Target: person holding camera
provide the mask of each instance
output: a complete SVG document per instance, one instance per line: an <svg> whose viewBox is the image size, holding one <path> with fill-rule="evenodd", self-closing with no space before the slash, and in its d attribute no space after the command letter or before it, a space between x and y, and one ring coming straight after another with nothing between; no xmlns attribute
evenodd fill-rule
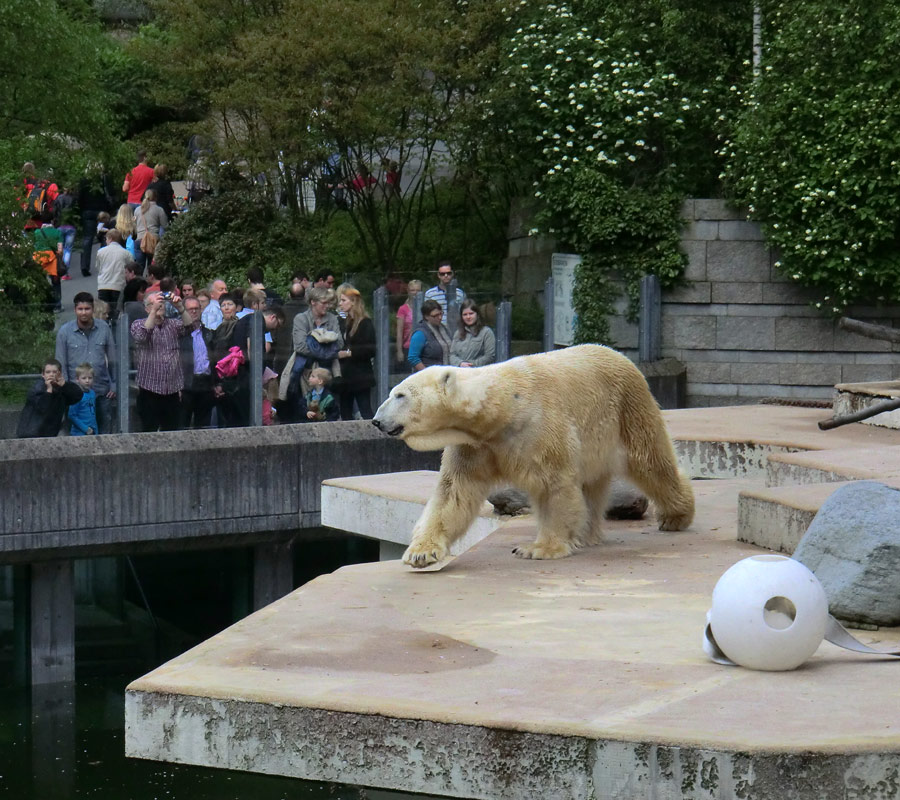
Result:
<svg viewBox="0 0 900 800"><path fill-rule="evenodd" d="M137 378L138 394L136 408L144 432L161 430L165 431L178 430L181 394L185 384L180 355L180 339L193 323L191 316L185 309L181 298L170 292L156 292L145 295L144 304L149 315L144 319L135 320L130 327L131 336L137 345ZM182 316L178 318L166 317L167 302Z"/></svg>

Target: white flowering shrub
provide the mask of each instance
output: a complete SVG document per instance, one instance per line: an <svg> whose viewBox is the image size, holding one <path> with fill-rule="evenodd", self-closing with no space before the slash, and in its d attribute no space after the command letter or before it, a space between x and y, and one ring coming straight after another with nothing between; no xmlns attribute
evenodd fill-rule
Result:
<svg viewBox="0 0 900 800"><path fill-rule="evenodd" d="M877 0L863 5L832 0L813 0L802 3L771 2L763 5L763 67L759 80L742 93L743 108L734 133L721 148L727 160L724 175L733 193L750 207L752 215L761 222L768 241L780 249L780 269L800 284L820 290L820 309L838 315L853 303L897 302L900 298L900 95L896 62L900 45L900 16L896 3Z"/></svg>
<svg viewBox="0 0 900 800"><path fill-rule="evenodd" d="M518 112L509 123L509 134L529 130L536 176L533 193L544 202L539 228L584 257L575 282L578 341L609 341L607 318L615 298L613 280L624 279L634 315L641 276L655 273L666 286L679 281L686 261L679 248L681 201L688 192L709 192L720 169L714 159L716 112L728 99L724 80L738 62L739 38L749 51L750 18L745 4L725 2L712 9L705 3L644 2L627 6L597 1L566 4L522 3L517 16L523 21L511 39L498 91L486 106L486 115L510 119L510 98L517 98Z"/></svg>

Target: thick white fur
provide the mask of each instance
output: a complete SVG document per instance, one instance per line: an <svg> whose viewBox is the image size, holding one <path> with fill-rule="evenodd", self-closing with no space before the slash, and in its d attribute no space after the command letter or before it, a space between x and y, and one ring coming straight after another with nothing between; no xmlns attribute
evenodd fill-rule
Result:
<svg viewBox="0 0 900 800"><path fill-rule="evenodd" d="M660 530L681 530L690 525L695 511L691 483L678 472L673 449L658 407L640 371L623 355L600 345L583 345L473 369L432 367L412 375L396 387L378 410L374 420L385 431L399 436L416 450L444 449L438 487L416 525L403 562L420 568L445 558L451 544L465 533L488 494L496 485L515 485L528 492L538 517L538 539L515 549L519 558L563 558L579 547L601 542L607 486L616 473L624 475L654 500Z"/></svg>

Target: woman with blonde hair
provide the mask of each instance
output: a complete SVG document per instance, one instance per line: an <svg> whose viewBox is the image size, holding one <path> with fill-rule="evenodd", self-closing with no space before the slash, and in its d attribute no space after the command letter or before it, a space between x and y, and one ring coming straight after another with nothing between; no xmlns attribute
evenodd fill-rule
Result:
<svg viewBox="0 0 900 800"><path fill-rule="evenodd" d="M346 315L340 319L340 324L345 348L338 353L341 365L340 398L341 420L352 420L354 401L363 419L370 419L374 416L371 405L371 390L375 383L375 377L372 359L375 354L375 332L374 325L366 310L365 303L359 291L352 287L341 287L338 297L338 308Z"/></svg>
<svg viewBox="0 0 900 800"><path fill-rule="evenodd" d="M119 231L122 236L123 243L132 259L136 259L136 252L137 248L135 236L136 232L134 214L129 204L123 203L119 208L115 220L115 229Z"/></svg>

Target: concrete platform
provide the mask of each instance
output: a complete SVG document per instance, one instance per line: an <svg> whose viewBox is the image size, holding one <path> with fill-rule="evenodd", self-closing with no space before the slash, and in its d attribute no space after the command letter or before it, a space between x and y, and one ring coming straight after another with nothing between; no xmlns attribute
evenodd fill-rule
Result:
<svg viewBox="0 0 900 800"><path fill-rule="evenodd" d="M766 489L774 459L838 478L845 469L881 471L892 463L900 432L856 424L823 433L815 425L828 411L764 406L665 412L683 466L696 476L726 479L694 481L699 514L690 532L662 534L649 522L607 522L607 543L555 562L515 560L510 549L535 535L530 518L510 520L437 572L413 572L396 561L350 567L317 579L130 685L126 699L126 750L132 756L458 797L611 800L897 798L900 777L900 663L823 644L809 662L793 673L762 673L715 665L702 654L701 637L713 585L729 565L761 549L736 540L740 501L756 508L758 530L784 527L780 549L838 484ZM900 629L858 633L861 640L882 646L900 643ZM373 534L400 538L400 525L373 513ZM404 489L410 511L425 499Z"/></svg>
<svg viewBox="0 0 900 800"><path fill-rule="evenodd" d="M725 568L759 549L734 541L737 495L747 481L697 481L699 516L692 532L662 535L649 522L609 523L608 543L556 562L515 560L509 550L534 534L530 520L509 522L437 573L415 573L394 562L346 568L316 580L130 685L127 692L126 750L133 756L460 797L499 798L807 798L889 796L877 787L900 770L900 664L823 645L809 663L795 672L771 674L718 666L706 660L699 644L712 588ZM900 641L900 631L878 631L868 642Z"/></svg>

